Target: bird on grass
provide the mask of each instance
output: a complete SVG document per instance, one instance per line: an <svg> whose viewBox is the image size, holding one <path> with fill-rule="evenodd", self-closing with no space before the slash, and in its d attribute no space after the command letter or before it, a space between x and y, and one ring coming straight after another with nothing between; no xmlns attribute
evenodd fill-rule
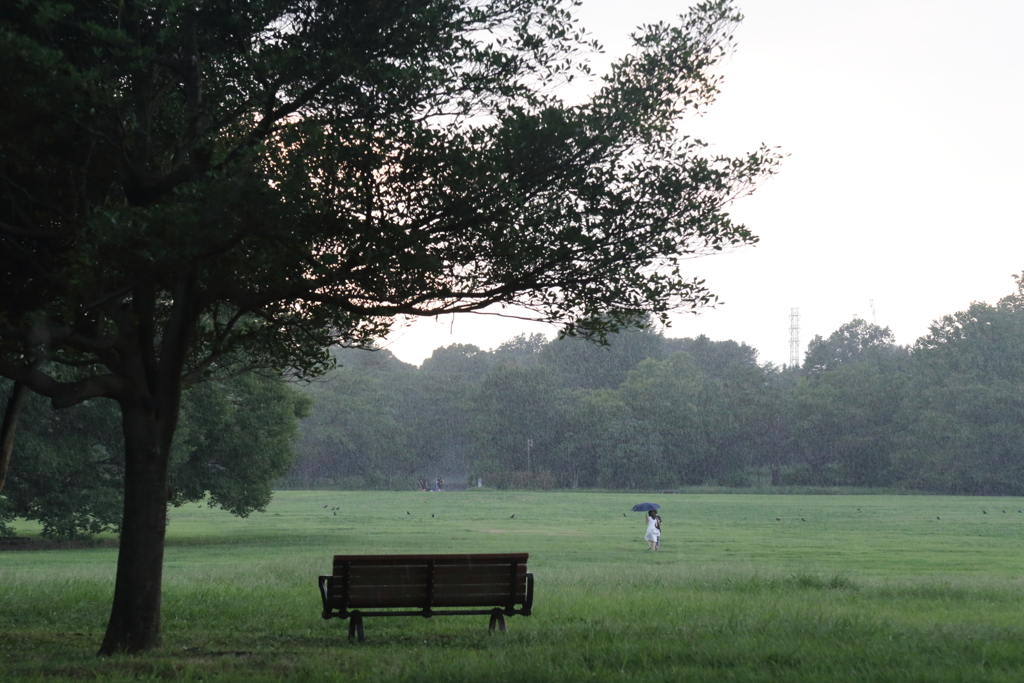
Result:
<svg viewBox="0 0 1024 683"><path fill-rule="evenodd" d="M623 517L627 517L627 514L625 513L623 513Z"/></svg>
<svg viewBox="0 0 1024 683"><path fill-rule="evenodd" d="M337 513L335 512L332 513L335 517Z"/></svg>
<svg viewBox="0 0 1024 683"><path fill-rule="evenodd" d="M328 505L324 505L323 508L326 508L324 509L328 508Z"/></svg>
<svg viewBox="0 0 1024 683"><path fill-rule="evenodd" d="M778 521L781 521L781 518L777 518L779 517L775 518L777 522Z"/></svg>
<svg viewBox="0 0 1024 683"><path fill-rule="evenodd" d="M939 517L937 514L935 518L936 519L942 519L942 517Z"/></svg>
<svg viewBox="0 0 1024 683"><path fill-rule="evenodd" d="M982 510L983 515L984 514L987 514L987 511L986 510Z"/></svg>
<svg viewBox="0 0 1024 683"><path fill-rule="evenodd" d="M408 510L407 513L407 515L410 515L411 514Z"/></svg>
<svg viewBox="0 0 1024 683"><path fill-rule="evenodd" d="M510 519L514 518L515 516L513 513L510 517Z"/></svg>
<svg viewBox="0 0 1024 683"><path fill-rule="evenodd" d="M801 521L803 522L807 521L803 518L801 518Z"/></svg>
<svg viewBox="0 0 1024 683"><path fill-rule="evenodd" d="M436 516L432 513L431 517L433 518Z"/></svg>

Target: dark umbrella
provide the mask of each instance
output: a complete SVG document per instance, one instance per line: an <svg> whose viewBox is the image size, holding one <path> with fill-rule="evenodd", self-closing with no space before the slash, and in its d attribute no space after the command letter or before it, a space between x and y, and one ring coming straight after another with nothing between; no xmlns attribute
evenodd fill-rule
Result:
<svg viewBox="0 0 1024 683"><path fill-rule="evenodd" d="M646 511L659 509L661 506L655 503L645 502L633 506L632 511Z"/></svg>

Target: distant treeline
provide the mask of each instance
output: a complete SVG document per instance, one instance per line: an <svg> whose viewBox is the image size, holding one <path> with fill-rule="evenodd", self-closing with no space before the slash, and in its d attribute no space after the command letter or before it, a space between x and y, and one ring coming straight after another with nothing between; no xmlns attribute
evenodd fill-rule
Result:
<svg viewBox="0 0 1024 683"><path fill-rule="evenodd" d="M649 489L701 484L896 487L933 492L1024 495L1024 292L1018 279L1018 292L993 306L981 303L937 321L912 347L897 346L890 330L856 318L825 338L813 338L800 369L758 363L756 349L736 342L669 338L649 331L628 330L610 338L607 347L572 338L550 341L540 335L517 337L488 352L462 344L439 349L418 368L401 362L387 351L338 350L340 368L306 389L314 401L311 415L301 424L295 467L281 484L294 487L411 488L420 477L496 487Z"/></svg>
<svg viewBox="0 0 1024 683"><path fill-rule="evenodd" d="M896 345L890 330L856 318L827 337L812 339L801 368L758 364L756 349L731 341L671 338L635 328L610 337L606 346L572 338L549 341L541 335L517 337L488 352L460 344L438 349L419 368L400 362L389 351L334 350L341 367L311 385L290 386L278 378L245 373L231 380L202 384L186 392L172 454L170 501L177 506L201 500L243 516L266 506L273 488L412 488L441 476L450 488L469 485L515 488L669 489L683 485L880 487L960 494L1024 495L1024 285L1018 277L1018 292L992 305L980 303L937 321L911 348ZM27 401L0 506L0 535L12 533L15 518L38 520L47 537L69 539L117 529L122 499L123 443L115 402L96 400L56 412L38 395ZM0 380L2 396L10 395L11 382Z"/></svg>

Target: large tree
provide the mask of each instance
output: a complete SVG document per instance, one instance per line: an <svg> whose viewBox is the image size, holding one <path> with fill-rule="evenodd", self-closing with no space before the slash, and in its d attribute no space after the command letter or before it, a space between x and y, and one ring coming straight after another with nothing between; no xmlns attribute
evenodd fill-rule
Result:
<svg viewBox="0 0 1024 683"><path fill-rule="evenodd" d="M310 415L301 425L301 439L296 450L296 464L288 482L309 488L339 487L358 485L389 486L396 474L408 474L409 451L406 447L403 426L396 421L385 387L402 388L402 381L393 373L378 367L372 372L343 366L332 371L321 380L310 384L306 389L313 403Z"/></svg>
<svg viewBox="0 0 1024 683"><path fill-rule="evenodd" d="M4 72L0 124L0 373L63 407L96 398L113 399L120 408L125 447L124 510L112 611L100 653L143 651L160 643L160 595L170 452L183 388L239 366L285 368L305 377L329 367L328 344L366 345L387 332L395 317L475 311L494 304L516 304L573 332L598 335L649 314L713 301L702 280L685 274L692 255L755 241L723 208L774 171L779 157L766 148L736 159L704 156L704 143L678 134L680 121L710 103L717 91L715 68L731 49L731 33L740 16L727 0L702 3L675 25L655 24L637 32L635 53L618 61L582 104L566 105L556 87L587 71L579 55L593 49L575 24L568 3L551 0L77 0L23 0L0 4L0 71ZM72 367L72 380L47 370Z"/></svg>
<svg viewBox="0 0 1024 683"><path fill-rule="evenodd" d="M996 306L975 302L966 310L942 317L933 323L928 334L919 339L914 348L911 380L906 398L907 426L896 455L899 474L909 486L953 493L997 495L1021 495L1024 491L1024 362L1024 275L1016 277L1018 292L1000 300Z"/></svg>
<svg viewBox="0 0 1024 683"><path fill-rule="evenodd" d="M558 375L567 387L589 389L617 389L626 378L628 372L642 361L649 358L661 360L663 341L662 335L645 326L624 329L614 335L608 335L601 346L577 337L557 339L545 346L539 357L540 362L554 374Z"/></svg>
<svg viewBox="0 0 1024 683"><path fill-rule="evenodd" d="M895 343L895 338L889 327L881 327L858 318L854 318L831 334L827 339L817 335L808 343L803 369L812 373L834 370L842 365L899 353L903 351Z"/></svg>

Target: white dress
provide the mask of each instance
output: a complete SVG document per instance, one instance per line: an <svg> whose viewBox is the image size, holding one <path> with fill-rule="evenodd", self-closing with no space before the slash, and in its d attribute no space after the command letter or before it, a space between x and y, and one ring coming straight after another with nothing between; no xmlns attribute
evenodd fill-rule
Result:
<svg viewBox="0 0 1024 683"><path fill-rule="evenodd" d="M649 516L647 518L647 528L645 536L645 540L650 541L657 541L660 535L660 530L656 527L657 520Z"/></svg>

